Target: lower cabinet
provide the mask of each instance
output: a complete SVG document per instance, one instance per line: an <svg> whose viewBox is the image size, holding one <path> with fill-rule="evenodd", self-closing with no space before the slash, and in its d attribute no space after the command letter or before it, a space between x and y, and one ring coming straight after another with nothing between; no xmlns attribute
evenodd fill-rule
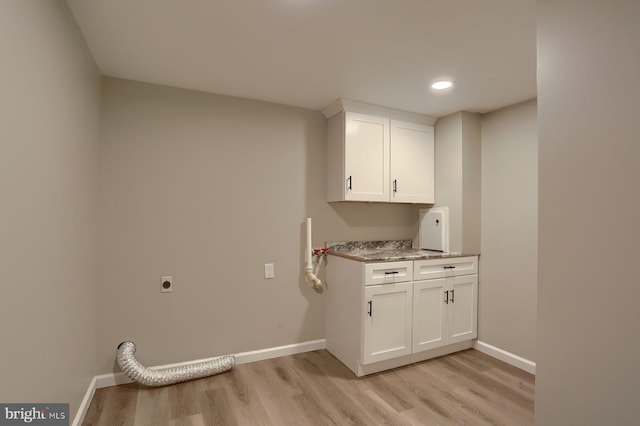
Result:
<svg viewBox="0 0 640 426"><path fill-rule="evenodd" d="M445 279L449 282L449 304L447 305L448 315L445 344L449 344L453 343L477 338L477 306L478 278L477 274L472 276L465 276Z"/></svg>
<svg viewBox="0 0 640 426"><path fill-rule="evenodd" d="M414 283L413 311L416 313L413 317L413 328L412 351L418 352L435 348L445 345L446 339L447 318L449 311L444 302L446 284L445 279L436 279L432 280L424 281Z"/></svg>
<svg viewBox="0 0 640 426"><path fill-rule="evenodd" d="M413 287L413 331L412 352L418 352L436 348L446 345L476 338L477 334L477 296L478 278L476 274L458 277L436 279L414 282Z"/></svg>
<svg viewBox="0 0 640 426"><path fill-rule="evenodd" d="M365 288L366 310L364 320L364 336L363 363L369 363L376 362L410 354L412 350L412 287L411 282L393 284L369 286Z"/></svg>
<svg viewBox="0 0 640 426"><path fill-rule="evenodd" d="M331 256L327 265L327 283L325 313L325 328L327 349L359 376L419 361L470 347L477 334L477 304L478 282L476 256L428 260L375 263L365 263L339 257ZM428 279L422 279L425 270L429 271Z"/></svg>

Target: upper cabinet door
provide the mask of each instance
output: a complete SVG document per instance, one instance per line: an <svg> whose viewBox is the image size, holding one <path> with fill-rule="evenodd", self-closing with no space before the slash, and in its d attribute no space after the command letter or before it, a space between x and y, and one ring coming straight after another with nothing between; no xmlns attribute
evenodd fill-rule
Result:
<svg viewBox="0 0 640 426"><path fill-rule="evenodd" d="M389 119L380 117L350 112L345 112L345 119L344 174L345 200L358 201L389 201Z"/></svg>
<svg viewBox="0 0 640 426"><path fill-rule="evenodd" d="M429 126L395 120L391 120L390 174L391 194L390 200L394 202L411 203L434 203L434 128Z"/></svg>

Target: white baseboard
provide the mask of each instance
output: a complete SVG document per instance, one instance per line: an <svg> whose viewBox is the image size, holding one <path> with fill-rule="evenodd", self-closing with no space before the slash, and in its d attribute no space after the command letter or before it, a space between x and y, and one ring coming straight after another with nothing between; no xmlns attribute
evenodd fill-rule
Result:
<svg viewBox="0 0 640 426"><path fill-rule="evenodd" d="M96 389L99 389L107 387L120 385L134 382L123 373L119 372L117 373L111 373L95 376L96 382Z"/></svg>
<svg viewBox="0 0 640 426"><path fill-rule="evenodd" d="M477 350L502 361L535 375L536 373L536 363L511 353L499 348L477 340L473 347Z"/></svg>
<svg viewBox="0 0 640 426"><path fill-rule="evenodd" d="M72 422L72 426L80 426L84 420L85 417L88 410L96 389L96 376L91 381L80 405Z"/></svg>
<svg viewBox="0 0 640 426"><path fill-rule="evenodd" d="M242 364L275 358L307 352L324 349L326 348L326 339L321 339L319 340L311 341L259 350L247 352L239 353L235 355L235 360L236 364Z"/></svg>

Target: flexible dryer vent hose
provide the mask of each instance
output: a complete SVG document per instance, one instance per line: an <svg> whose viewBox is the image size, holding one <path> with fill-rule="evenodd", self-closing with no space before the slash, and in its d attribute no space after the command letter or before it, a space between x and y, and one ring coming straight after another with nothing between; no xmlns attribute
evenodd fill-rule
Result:
<svg viewBox="0 0 640 426"><path fill-rule="evenodd" d="M129 378L134 381L147 386L163 386L195 379L206 377L227 371L234 367L235 363L235 357L230 355L214 358L209 360L187 365L160 369L153 369L145 367L137 361L134 354L136 350L136 346L133 342L128 341L118 344L117 356L117 360L120 367Z"/></svg>

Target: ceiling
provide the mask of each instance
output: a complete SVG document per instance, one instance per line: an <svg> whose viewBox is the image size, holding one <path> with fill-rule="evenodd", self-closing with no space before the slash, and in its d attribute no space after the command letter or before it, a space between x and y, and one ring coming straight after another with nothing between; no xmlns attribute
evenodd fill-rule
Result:
<svg viewBox="0 0 640 426"><path fill-rule="evenodd" d="M104 75L320 110L339 97L440 117L459 110L485 112L536 97L536 20L535 0L67 0L99 68ZM442 76L455 80L455 88L436 94L428 85Z"/></svg>

